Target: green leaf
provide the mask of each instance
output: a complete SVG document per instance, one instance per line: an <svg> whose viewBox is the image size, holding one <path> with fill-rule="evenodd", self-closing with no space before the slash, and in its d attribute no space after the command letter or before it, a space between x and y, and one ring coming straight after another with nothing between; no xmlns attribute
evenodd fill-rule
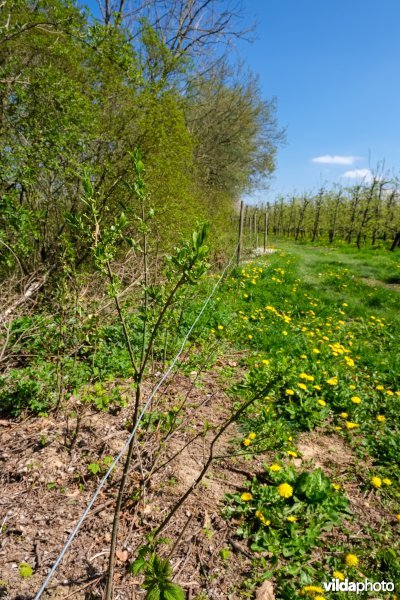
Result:
<svg viewBox="0 0 400 600"><path fill-rule="evenodd" d="M319 467L310 473L303 473L298 479L296 487L296 493L300 496L304 496L312 503L319 503L327 497L331 488L330 480Z"/></svg>
<svg viewBox="0 0 400 600"><path fill-rule="evenodd" d="M158 586L155 586L148 590L146 596L145 595L146 600L161 600L160 590Z"/></svg>
<svg viewBox="0 0 400 600"><path fill-rule="evenodd" d="M134 575L138 575L144 569L146 562L144 558L138 558L132 563L128 566L128 572Z"/></svg>
<svg viewBox="0 0 400 600"><path fill-rule="evenodd" d="M31 566L27 563L23 562L19 565L19 572L20 576L24 578L28 578L32 576L33 572L33 570Z"/></svg>
<svg viewBox="0 0 400 600"><path fill-rule="evenodd" d="M179 585L172 583L168 583L164 588L164 589L161 594L161 599L164 600L184 600L185 597L182 589Z"/></svg>
<svg viewBox="0 0 400 600"><path fill-rule="evenodd" d="M101 467L100 466L98 463L90 463L87 467L88 471L95 475L96 474L99 472Z"/></svg>

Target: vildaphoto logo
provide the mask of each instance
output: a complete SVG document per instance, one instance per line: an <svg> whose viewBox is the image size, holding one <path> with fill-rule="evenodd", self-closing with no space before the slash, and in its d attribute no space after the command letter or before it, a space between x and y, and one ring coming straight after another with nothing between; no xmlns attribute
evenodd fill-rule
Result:
<svg viewBox="0 0 400 600"><path fill-rule="evenodd" d="M390 592L394 591L394 582L372 582L367 579L357 582L349 581L347 578L343 580L332 578L330 582L323 582L323 585L326 592L350 592L361 593L366 591L383 592L387 591Z"/></svg>

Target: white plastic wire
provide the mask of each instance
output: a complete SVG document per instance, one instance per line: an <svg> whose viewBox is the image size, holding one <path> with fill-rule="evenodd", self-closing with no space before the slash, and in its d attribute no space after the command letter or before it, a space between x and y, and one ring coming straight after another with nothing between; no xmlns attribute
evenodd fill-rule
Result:
<svg viewBox="0 0 400 600"><path fill-rule="evenodd" d="M178 352L170 365L152 391L143 407L141 412L133 429L125 444L103 477L98 487L93 496L62 549L41 587L33 600L39 600L53 576L66 552L87 516L110 475L113 470L123 456L135 434L140 423L151 401L161 386L173 369L176 363L183 351L187 341L195 326L201 317L215 292L230 266L238 250L235 250L226 266L215 284L197 316L185 336Z"/></svg>

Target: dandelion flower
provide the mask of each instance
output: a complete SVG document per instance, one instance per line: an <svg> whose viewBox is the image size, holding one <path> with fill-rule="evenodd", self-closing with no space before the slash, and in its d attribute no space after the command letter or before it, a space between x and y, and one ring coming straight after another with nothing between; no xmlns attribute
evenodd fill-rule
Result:
<svg viewBox="0 0 400 600"><path fill-rule="evenodd" d="M378 415L376 418L377 421L380 422L384 422L386 421L386 417L383 415Z"/></svg>
<svg viewBox="0 0 400 600"><path fill-rule="evenodd" d="M243 441L243 445L247 447L248 446L251 444L251 440L249 438L245 438Z"/></svg>
<svg viewBox="0 0 400 600"><path fill-rule="evenodd" d="M296 452L294 451L288 450L287 453L289 456L296 458L298 456Z"/></svg>
<svg viewBox="0 0 400 600"><path fill-rule="evenodd" d="M335 570L333 573L333 577L339 579L340 581L344 581L345 577L345 576L342 572L338 571Z"/></svg>
<svg viewBox="0 0 400 600"><path fill-rule="evenodd" d="M350 567L354 567L358 565L359 561L359 560L356 555L349 553L351 554L347 554L345 558L345 564Z"/></svg>
<svg viewBox="0 0 400 600"><path fill-rule="evenodd" d="M302 592L306 594L311 593L323 593L323 589L321 587L312 585L308 585L310 586L305 586L302 590Z"/></svg>
<svg viewBox="0 0 400 600"><path fill-rule="evenodd" d="M267 526L270 525L270 520L266 518L262 512L258 510L255 513L255 515L263 524Z"/></svg>
<svg viewBox="0 0 400 600"><path fill-rule="evenodd" d="M329 379L328 378L327 382L329 385L334 386L338 384L338 379L337 377L333 377Z"/></svg>
<svg viewBox="0 0 400 600"><path fill-rule="evenodd" d="M221 325L219 325L217 326L218 330L222 330L225 328Z"/></svg>
<svg viewBox="0 0 400 600"><path fill-rule="evenodd" d="M320 352L321 351L317 348L313 348L313 352L316 354L319 354Z"/></svg>
<svg viewBox="0 0 400 600"><path fill-rule="evenodd" d="M281 466L275 463L273 464L268 468L273 472L277 472L281 470L282 468Z"/></svg>
<svg viewBox="0 0 400 600"><path fill-rule="evenodd" d="M325 400L321 399L318 399L317 403L321 406L324 406L322 407L326 406L326 404Z"/></svg>
<svg viewBox="0 0 400 600"><path fill-rule="evenodd" d="M382 385L377 385L376 388L376 390L380 391L384 390L384 386Z"/></svg>
<svg viewBox="0 0 400 600"><path fill-rule="evenodd" d="M375 476L371 478L371 484L376 488L380 488L382 485L382 479L379 477Z"/></svg>
<svg viewBox="0 0 400 600"><path fill-rule="evenodd" d="M400 513L396 515L396 519L399 521L400 521Z"/></svg>
<svg viewBox="0 0 400 600"><path fill-rule="evenodd" d="M341 414L340 412L340 417L344 418L344 419L348 418L348 413L344 412L342 412Z"/></svg>
<svg viewBox="0 0 400 600"><path fill-rule="evenodd" d="M361 398L358 396L353 396L352 398L351 396L351 401L355 404L360 404L361 402Z"/></svg>
<svg viewBox="0 0 400 600"><path fill-rule="evenodd" d="M346 420L345 426L346 424L346 428L350 430L351 429L358 428L359 426L359 424L353 422L347 421Z"/></svg>
<svg viewBox="0 0 400 600"><path fill-rule="evenodd" d="M353 390L356 389L356 386L352 384L350 386L349 384L349 389Z"/></svg>
<svg viewBox="0 0 400 600"><path fill-rule="evenodd" d="M307 386L303 383L299 383L298 386L301 389L307 391Z"/></svg>
<svg viewBox="0 0 400 600"><path fill-rule="evenodd" d="M252 433L249 433L248 437L250 440L254 440L256 438L256 434L254 432L250 432Z"/></svg>
<svg viewBox="0 0 400 600"><path fill-rule="evenodd" d="M332 483L332 487L337 491L341 489L341 485L340 485L336 483Z"/></svg>
<svg viewBox="0 0 400 600"><path fill-rule="evenodd" d="M392 480L391 480L388 478L383 478L382 481L384 484L389 486L392 485Z"/></svg>
<svg viewBox="0 0 400 600"><path fill-rule="evenodd" d="M296 516L292 515L287 517L287 521L295 523L293 522L296 522L298 520Z"/></svg>
<svg viewBox="0 0 400 600"><path fill-rule="evenodd" d="M294 395L296 393L291 389L286 389L286 394L290 396Z"/></svg>
<svg viewBox="0 0 400 600"><path fill-rule="evenodd" d="M279 485L277 489L280 496L284 498L290 498L293 494L293 488L290 484L284 483L283 483Z"/></svg>
<svg viewBox="0 0 400 600"><path fill-rule="evenodd" d="M320 389L322 388L318 385L315 385L312 387L318 391L322 390Z"/></svg>
<svg viewBox="0 0 400 600"><path fill-rule="evenodd" d="M265 365L269 365L270 363L271 362L267 359L263 359L265 360L262 360L262 363Z"/></svg>
<svg viewBox="0 0 400 600"><path fill-rule="evenodd" d="M241 495L241 500L246 501L246 502L252 500L253 498L252 494L248 492L246 492Z"/></svg>

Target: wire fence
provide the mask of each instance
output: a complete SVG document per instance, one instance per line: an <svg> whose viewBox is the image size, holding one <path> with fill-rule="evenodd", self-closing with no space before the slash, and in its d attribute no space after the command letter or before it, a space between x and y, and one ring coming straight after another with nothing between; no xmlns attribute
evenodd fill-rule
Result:
<svg viewBox="0 0 400 600"><path fill-rule="evenodd" d="M50 582L63 558L88 515L97 498L112 472L125 453L135 435L138 428L153 398L174 368L185 347L188 340L196 325L204 313L205 310L231 265L237 255L237 247L232 255L202 306L202 307L187 332L177 353L169 366L151 392L142 409L132 431L121 450L101 480L91 499L63 547L42 585L33 600L39 600Z"/></svg>

